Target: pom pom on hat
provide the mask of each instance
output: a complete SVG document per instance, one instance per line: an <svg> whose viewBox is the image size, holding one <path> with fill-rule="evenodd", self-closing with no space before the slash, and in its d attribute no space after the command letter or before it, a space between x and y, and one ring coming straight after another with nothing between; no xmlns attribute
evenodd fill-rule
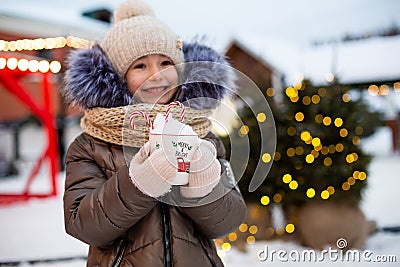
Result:
<svg viewBox="0 0 400 267"><path fill-rule="evenodd" d="M138 16L155 16L154 12L151 7L144 3L145 2L134 0L127 0L122 3L118 6L114 12L113 17L113 22L115 23L124 19L127 19L131 17Z"/></svg>
<svg viewBox="0 0 400 267"><path fill-rule="evenodd" d="M139 0L126 0L118 6L114 12L114 24L104 38L100 45L106 55L115 69L121 77L124 77L131 64L136 60L144 56L152 54L161 54L169 57L176 65L184 62L181 42L169 27L154 17L154 11L147 5Z"/></svg>

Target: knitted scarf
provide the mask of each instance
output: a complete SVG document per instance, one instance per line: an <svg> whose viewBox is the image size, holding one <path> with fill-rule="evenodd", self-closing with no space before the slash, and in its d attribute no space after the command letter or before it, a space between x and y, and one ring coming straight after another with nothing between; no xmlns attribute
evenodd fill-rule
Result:
<svg viewBox="0 0 400 267"><path fill-rule="evenodd" d="M81 120L81 127L83 131L91 136L113 144L134 147L141 147L147 142L149 133L149 126L144 118L138 115L134 119L135 129L132 129L129 118L131 113L135 111L141 111L145 112L152 122L158 113L165 114L169 105L154 104L136 104L132 105L112 108L102 108L98 107L94 108L86 109L84 115ZM200 138L204 137L210 130L211 126L211 122L208 118L211 114L213 110L207 109L201 110L185 107L185 116L184 123L190 125ZM179 109L171 109L171 115L175 118L180 118L181 112Z"/></svg>

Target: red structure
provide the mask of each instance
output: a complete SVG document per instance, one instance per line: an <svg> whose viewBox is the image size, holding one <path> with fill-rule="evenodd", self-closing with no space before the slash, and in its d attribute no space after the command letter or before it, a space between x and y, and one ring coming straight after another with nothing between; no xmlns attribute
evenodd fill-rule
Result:
<svg viewBox="0 0 400 267"><path fill-rule="evenodd" d="M57 195L57 187L56 176L58 172L59 164L59 157L57 141L57 136L53 104L51 100L53 91L50 85L51 72L41 73L39 72L21 71L17 69L13 70L6 68L0 70L0 84L8 91L17 98L27 107L32 111L32 114L40 120L47 134L47 146L35 164L30 173L22 192L8 193L0 193L0 204L4 204L27 200L33 197L40 198L48 197ZM46 193L30 193L31 186L37 175L42 165L48 161L50 176L49 174L50 191ZM39 103L30 95L28 90L23 86L20 80L29 75L34 75L42 77L42 95L43 103Z"/></svg>
<svg viewBox="0 0 400 267"><path fill-rule="evenodd" d="M178 167L178 172L184 172L189 173L190 171L190 162L185 162L184 159L179 157L178 159L177 157Z"/></svg>

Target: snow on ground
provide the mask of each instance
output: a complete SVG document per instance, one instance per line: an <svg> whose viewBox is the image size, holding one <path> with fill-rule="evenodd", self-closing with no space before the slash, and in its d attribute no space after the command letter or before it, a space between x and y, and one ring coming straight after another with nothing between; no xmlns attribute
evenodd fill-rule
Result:
<svg viewBox="0 0 400 267"><path fill-rule="evenodd" d="M59 195L55 197L44 199L35 199L10 205L0 206L0 266L16 266L10 263L7 265L3 262L21 261L20 266L31 266L28 260L39 260L47 259L47 262L36 262L33 266L85 267L84 257L87 253L88 246L67 235L64 230L63 220L62 199L63 182L65 174L60 172L58 179ZM254 244L247 246L247 252L241 252L234 248L221 254L226 267L261 266L280 266L286 264L293 264L297 266L365 266L367 262L361 258L364 251L371 260L392 255L396 257L397 263L369 262L367 266L399 266L400 258L400 234L380 232L370 236L366 243L365 250L359 252L361 256L360 261L334 259L338 256L325 254L322 261L311 262L307 259L295 262L289 257L309 251L306 247L301 246L292 241L275 240L271 241L258 241ZM375 155L371 165L368 179L369 186L365 193L362 207L368 219L375 220L379 227L400 225L400 214L397 204L400 200L398 175L400 171L400 154L395 155L390 152L389 133L386 128L382 128L376 134L363 142L364 148ZM20 165L29 169L32 161L40 152L40 147L44 143L37 142L44 136L39 128L30 128L21 134L21 146L24 150L21 156L28 162ZM23 177L9 179L0 179L0 192L6 192L18 190L23 182ZM9 155L11 151L10 145L10 134L0 130L0 140L1 152ZM45 185L47 181L46 170L42 170L42 174L33 185L35 191L46 190ZM75 128L69 128L67 135L71 140L79 131ZM263 261L258 258L270 256ZM54 259L61 259L65 261L50 261ZM33 146L32 139L39 145ZM281 260L277 255L281 255Z"/></svg>

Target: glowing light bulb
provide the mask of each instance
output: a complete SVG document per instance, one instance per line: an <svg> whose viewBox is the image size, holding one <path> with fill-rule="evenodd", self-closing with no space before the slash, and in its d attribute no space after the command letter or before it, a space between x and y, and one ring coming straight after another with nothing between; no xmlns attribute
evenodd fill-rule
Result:
<svg viewBox="0 0 400 267"><path fill-rule="evenodd" d="M334 125L337 127L341 127L343 124L343 120L340 118L336 118L334 121Z"/></svg>
<svg viewBox="0 0 400 267"><path fill-rule="evenodd" d="M327 189L327 190L331 196L332 195L333 195L335 191L334 187L333 186L329 186Z"/></svg>
<svg viewBox="0 0 400 267"><path fill-rule="evenodd" d="M312 145L316 147L320 145L321 145L321 141L320 138L316 137L312 139Z"/></svg>
<svg viewBox="0 0 400 267"><path fill-rule="evenodd" d="M308 131L304 131L302 132L301 132L300 136L301 140L306 141L311 139L312 138L310 133Z"/></svg>
<svg viewBox="0 0 400 267"><path fill-rule="evenodd" d="M290 189L294 190L298 188L298 182L293 180L291 182L290 180L289 187Z"/></svg>
<svg viewBox="0 0 400 267"><path fill-rule="evenodd" d="M355 133L358 135L362 135L364 130L363 131L363 127L359 126L358 125L355 129Z"/></svg>
<svg viewBox="0 0 400 267"><path fill-rule="evenodd" d="M294 224L290 223L286 225L285 229L287 233L293 233L295 229L295 228Z"/></svg>
<svg viewBox="0 0 400 267"><path fill-rule="evenodd" d="M330 194L329 195L329 191L325 190L321 192L321 198L325 200L329 198Z"/></svg>
<svg viewBox="0 0 400 267"><path fill-rule="evenodd" d="M249 227L249 233L250 233L254 235L258 232L258 227L255 225L253 225Z"/></svg>
<svg viewBox="0 0 400 267"><path fill-rule="evenodd" d="M0 69L4 69L5 68L7 64L7 60L4 58L0 58Z"/></svg>
<svg viewBox="0 0 400 267"><path fill-rule="evenodd" d="M329 82L329 83L334 81L335 77L333 73L327 73L325 77L326 81Z"/></svg>
<svg viewBox="0 0 400 267"><path fill-rule="evenodd" d="M49 66L49 62L45 60L43 60L39 62L38 68L40 72L44 73L48 72L50 67Z"/></svg>
<svg viewBox="0 0 400 267"><path fill-rule="evenodd" d="M354 156L351 154L350 154L346 156L346 162L349 163L353 163L354 161Z"/></svg>
<svg viewBox="0 0 400 267"><path fill-rule="evenodd" d="M348 134L348 130L344 128L342 128L339 133L341 137L346 137Z"/></svg>
<svg viewBox="0 0 400 267"><path fill-rule="evenodd" d="M342 97L343 102L345 102L346 103L351 101L351 99L350 95L346 93L346 95L345 93Z"/></svg>
<svg viewBox="0 0 400 267"><path fill-rule="evenodd" d="M302 100L303 104L306 105L310 105L311 103L311 98L308 96L304 96Z"/></svg>
<svg viewBox="0 0 400 267"><path fill-rule="evenodd" d="M226 242L221 245L221 249L224 251L229 251L231 248L231 244Z"/></svg>
<svg viewBox="0 0 400 267"><path fill-rule="evenodd" d="M318 123L322 123L323 121L323 117L324 119L323 115L319 114L318 113L315 117L315 121Z"/></svg>
<svg viewBox="0 0 400 267"><path fill-rule="evenodd" d="M238 229L239 229L239 231L244 233L245 232L248 230L248 225L244 223L240 225Z"/></svg>
<svg viewBox="0 0 400 267"><path fill-rule="evenodd" d="M248 236L246 240L247 244L251 244L250 245L255 243L255 237L253 236Z"/></svg>
<svg viewBox="0 0 400 267"><path fill-rule="evenodd" d="M388 85L384 84L380 86L379 89L379 94L382 95L388 95L389 91L390 90Z"/></svg>
<svg viewBox="0 0 400 267"><path fill-rule="evenodd" d="M270 203L270 198L267 196L263 196L260 201L262 205L266 206L267 205Z"/></svg>
<svg viewBox="0 0 400 267"><path fill-rule="evenodd" d="M342 152L344 149L344 148L343 144L339 143L335 146L335 150L338 152Z"/></svg>
<svg viewBox="0 0 400 267"><path fill-rule="evenodd" d="M329 126L331 124L332 120L330 117L327 116L323 118L323 121L322 121L325 126Z"/></svg>
<svg viewBox="0 0 400 267"><path fill-rule="evenodd" d="M326 96L326 89L324 88L319 88L318 90L318 94L322 97Z"/></svg>
<svg viewBox="0 0 400 267"><path fill-rule="evenodd" d="M292 87L288 87L288 89L287 87L285 91L286 95L290 98L293 98L298 96L297 91L297 90Z"/></svg>
<svg viewBox="0 0 400 267"><path fill-rule="evenodd" d="M290 126L287 130L287 134L290 136L294 136L295 135L297 131L296 132L296 128L291 126L291 128Z"/></svg>
<svg viewBox="0 0 400 267"><path fill-rule="evenodd" d="M293 148L288 148L287 151L288 152L286 152L289 157L293 157L295 154L295 149Z"/></svg>
<svg viewBox="0 0 400 267"><path fill-rule="evenodd" d="M16 69L18 64L18 60L15 58L9 58L7 61L7 67L12 70Z"/></svg>
<svg viewBox="0 0 400 267"><path fill-rule="evenodd" d="M243 137L243 136L247 135L249 131L249 127L247 125L243 125L239 130L239 135Z"/></svg>
<svg viewBox="0 0 400 267"><path fill-rule="evenodd" d="M261 113L257 114L257 120L260 122L265 122L266 121L266 117L265 113Z"/></svg>
<svg viewBox="0 0 400 267"><path fill-rule="evenodd" d="M324 160L324 165L328 167L332 165L332 159L330 157L326 157Z"/></svg>
<svg viewBox="0 0 400 267"><path fill-rule="evenodd" d="M237 240L237 234L235 233L230 233L228 236L228 241L229 239L232 243L233 242Z"/></svg>
<svg viewBox="0 0 400 267"><path fill-rule="evenodd" d="M28 64L28 67L29 71L33 72L37 72L39 69L39 62L36 60L30 60Z"/></svg>
<svg viewBox="0 0 400 267"><path fill-rule="evenodd" d="M395 82L393 86L394 90L396 93L400 92L400 82ZM1 43L0 46L1 48Z"/></svg>
<svg viewBox="0 0 400 267"><path fill-rule="evenodd" d="M272 97L275 95L275 91L274 88L268 88L266 91L267 96Z"/></svg>
<svg viewBox="0 0 400 267"><path fill-rule="evenodd" d="M282 181L285 183L290 183L292 180L292 176L289 174L285 174L284 176L283 174Z"/></svg>
<svg viewBox="0 0 400 267"><path fill-rule="evenodd" d="M0 40L0 51L6 51L6 41L2 40Z"/></svg>
<svg viewBox="0 0 400 267"><path fill-rule="evenodd" d="M346 182L342 184L342 188L344 191L348 191L350 188L350 184L347 182Z"/></svg>
<svg viewBox="0 0 400 267"><path fill-rule="evenodd" d="M266 163L269 163L270 162L272 158L270 154L268 153L264 153L262 156L262 161Z"/></svg>
<svg viewBox="0 0 400 267"><path fill-rule="evenodd" d="M276 203L280 203L282 200L282 195L278 193L274 195L273 198L274 202Z"/></svg>
<svg viewBox="0 0 400 267"><path fill-rule="evenodd" d="M314 162L314 156L312 154L308 154L306 157L306 161L307 163L311 163Z"/></svg>
<svg viewBox="0 0 400 267"><path fill-rule="evenodd" d="M350 185L354 185L355 184L355 180L354 177L349 177L347 181L348 184Z"/></svg>
<svg viewBox="0 0 400 267"><path fill-rule="evenodd" d="M320 96L318 95L313 95L311 99L313 103L314 104L318 104L320 101Z"/></svg>
<svg viewBox="0 0 400 267"><path fill-rule="evenodd" d="M296 121L300 122L304 120L304 114L301 112L297 112L295 115L295 117Z"/></svg>
<svg viewBox="0 0 400 267"><path fill-rule="evenodd" d="M302 155L304 152L304 148L300 146L297 146L295 150L296 155Z"/></svg>
<svg viewBox="0 0 400 267"><path fill-rule="evenodd" d="M315 195L315 189L311 188L309 188L306 192L307 197L309 198L313 198Z"/></svg>
<svg viewBox="0 0 400 267"><path fill-rule="evenodd" d="M27 59L20 59L18 62L18 69L22 71L24 71L28 70L28 65L29 63Z"/></svg>
<svg viewBox="0 0 400 267"><path fill-rule="evenodd" d="M374 96L378 95L379 91L379 90L378 86L374 85L370 85L368 88L368 91L370 95Z"/></svg>
<svg viewBox="0 0 400 267"><path fill-rule="evenodd" d="M51 63L50 61L49 67L50 71L55 74L59 72L61 69L61 63L58 61L52 61Z"/></svg>

